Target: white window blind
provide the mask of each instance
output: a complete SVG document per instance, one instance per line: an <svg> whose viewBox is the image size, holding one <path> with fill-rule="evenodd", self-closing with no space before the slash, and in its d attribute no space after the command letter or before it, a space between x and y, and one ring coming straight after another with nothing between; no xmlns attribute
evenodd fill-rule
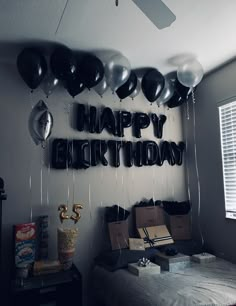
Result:
<svg viewBox="0 0 236 306"><path fill-rule="evenodd" d="M226 218L236 219L236 101L234 101L219 107L220 124L221 136L221 146L222 158L223 172L224 186L225 206Z"/></svg>

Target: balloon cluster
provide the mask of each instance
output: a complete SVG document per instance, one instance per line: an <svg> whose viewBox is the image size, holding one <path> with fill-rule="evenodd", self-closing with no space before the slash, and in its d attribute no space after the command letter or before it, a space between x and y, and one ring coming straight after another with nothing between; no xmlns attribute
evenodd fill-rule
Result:
<svg viewBox="0 0 236 306"><path fill-rule="evenodd" d="M133 99L138 95L141 89L148 101L152 103L156 101L158 105L167 103L168 107L172 108L180 105L187 99L189 94L192 90L201 80L203 76L203 70L200 64L197 60L192 60L183 64L178 70L174 78L168 75L164 76L155 68L148 69L140 82L134 70L132 70L128 59L120 53L115 53L104 63L96 56L89 53L83 54L75 53L67 47L63 46L59 46L50 54L49 64L47 64L47 60L40 50L36 48L26 48L17 56L17 67L20 75L30 89L34 90L40 85L47 97L49 96L61 81L72 98L79 94L86 88L90 89L93 88L101 97L109 87L121 100L130 97Z"/></svg>

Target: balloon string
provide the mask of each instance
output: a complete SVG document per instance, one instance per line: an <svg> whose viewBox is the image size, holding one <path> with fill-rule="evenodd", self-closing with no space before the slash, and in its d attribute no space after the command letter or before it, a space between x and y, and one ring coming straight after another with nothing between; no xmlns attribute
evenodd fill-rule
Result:
<svg viewBox="0 0 236 306"><path fill-rule="evenodd" d="M70 193L69 178L69 162L67 157L66 167L67 165L67 205L69 205ZM67 140L67 152L69 152L69 140Z"/></svg>
<svg viewBox="0 0 236 306"><path fill-rule="evenodd" d="M188 199L191 203L191 198L190 185L190 181L189 168L188 151L189 147L188 149L188 144L187 127L187 122L185 122L185 134L186 150L185 158L186 164L187 180L187 189ZM186 112L187 114L187 106L185 110Z"/></svg>
<svg viewBox="0 0 236 306"><path fill-rule="evenodd" d="M88 193L89 203L90 215L90 219L92 222L92 214L91 199L91 185L89 182L89 195Z"/></svg>
<svg viewBox="0 0 236 306"><path fill-rule="evenodd" d="M187 183L187 196L188 200L191 204L192 201L191 200L190 183L189 166L188 152L189 148L188 143L188 139L187 130L188 132L187 123L189 121L185 121L184 127L185 137L185 141L186 147L184 157L186 173ZM193 224L193 211L191 207L191 215L190 213L191 224ZM186 103L185 111L186 119L187 117L187 105Z"/></svg>
<svg viewBox="0 0 236 306"><path fill-rule="evenodd" d="M48 161L49 159L48 163L47 180L46 194L48 195L46 195L47 199L47 206L49 206L49 193L50 177L51 166L50 161L50 147L48 144Z"/></svg>
<svg viewBox="0 0 236 306"><path fill-rule="evenodd" d="M192 88L191 87L192 100L194 105L196 102L195 94L194 90L196 89Z"/></svg>
<svg viewBox="0 0 236 306"><path fill-rule="evenodd" d="M190 118L189 104L189 100L187 100L186 105L186 117L188 121Z"/></svg>
<svg viewBox="0 0 236 306"><path fill-rule="evenodd" d="M30 159L29 180L29 196L30 212L30 222L32 222L33 216L32 198L32 173L31 175L32 169L32 158ZM32 95L31 91L29 94L29 98L31 110L32 112L33 106L33 102Z"/></svg>
<svg viewBox="0 0 236 306"><path fill-rule="evenodd" d="M194 146L195 162L195 166L197 179L198 195L198 217L199 223L198 221L200 235L201 237L201 239L202 249L204 245L204 240L202 232L201 224L200 220L201 208L201 194L199 174L198 164L197 157L196 139L196 120L195 107L195 103L193 103L193 114L194 132Z"/></svg>
<svg viewBox="0 0 236 306"><path fill-rule="evenodd" d="M72 189L72 204L75 204L75 176L74 167L72 167L72 180L73 184ZM71 147L72 153L72 157L73 155L74 147L73 140L72 142L72 149Z"/></svg>
<svg viewBox="0 0 236 306"><path fill-rule="evenodd" d="M43 149L41 149L41 162L40 177L40 196L41 202L40 200L41 207L43 204L43 164L44 166L43 157L44 159L43 153Z"/></svg>
<svg viewBox="0 0 236 306"><path fill-rule="evenodd" d="M63 10L61 16L59 20L58 25L56 29L55 34L56 35L58 31L62 21L64 15L68 4L69 0L67 0Z"/></svg>
<svg viewBox="0 0 236 306"><path fill-rule="evenodd" d="M153 191L153 195L152 196L154 202L155 200L155 179L154 168L153 166L152 173L152 177Z"/></svg>
<svg viewBox="0 0 236 306"><path fill-rule="evenodd" d="M29 187L30 201L30 222L32 222L33 213L32 208L32 177L30 173L29 180Z"/></svg>
<svg viewBox="0 0 236 306"><path fill-rule="evenodd" d="M33 103L33 93L31 92L29 93L29 97L31 108L31 110L33 110L33 106L34 108Z"/></svg>

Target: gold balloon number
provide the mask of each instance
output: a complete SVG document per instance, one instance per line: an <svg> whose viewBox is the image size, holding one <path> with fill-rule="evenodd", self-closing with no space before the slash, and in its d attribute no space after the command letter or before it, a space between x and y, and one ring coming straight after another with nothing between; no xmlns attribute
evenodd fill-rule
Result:
<svg viewBox="0 0 236 306"><path fill-rule="evenodd" d="M63 223L64 220L68 220L69 219L73 220L75 224L79 221L81 217L80 210L81 209L83 209L83 206L80 204L74 204L73 207L72 212L73 210L73 214L69 217L69 215L67 215L68 207L67 205L63 204L58 207L58 211L60 211L60 213L59 215L61 223Z"/></svg>
<svg viewBox="0 0 236 306"><path fill-rule="evenodd" d="M75 215L75 216L73 215L69 218L72 219L75 223L76 224L79 220L81 218L80 209L83 209L83 206L80 204L74 204L73 206L73 210L72 210Z"/></svg>

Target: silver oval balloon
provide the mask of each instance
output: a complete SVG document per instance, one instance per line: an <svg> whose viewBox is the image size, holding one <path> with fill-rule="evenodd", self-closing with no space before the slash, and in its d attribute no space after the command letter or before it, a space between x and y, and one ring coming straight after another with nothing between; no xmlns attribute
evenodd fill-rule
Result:
<svg viewBox="0 0 236 306"><path fill-rule="evenodd" d="M109 85L113 92L113 93L127 81L130 75L131 71L131 67L129 62L127 58L121 54L114 54L109 60L106 64L105 67L105 74L107 81L108 85Z"/></svg>
<svg viewBox="0 0 236 306"><path fill-rule="evenodd" d="M175 91L173 82L169 79L165 78L165 86L160 96L157 100L156 103L157 101L158 106L162 105L169 101L172 96L174 95L174 91Z"/></svg>
<svg viewBox="0 0 236 306"><path fill-rule="evenodd" d="M141 84L140 80L137 80L137 85L135 89L131 95L129 96L133 99L132 100L137 96L138 96L139 92L140 94L141 88Z"/></svg>
<svg viewBox="0 0 236 306"><path fill-rule="evenodd" d="M55 77L52 73L49 73L44 79L42 83L41 82L40 86L44 93L45 93L46 97L49 97L58 85L59 84L59 80L56 78Z"/></svg>
<svg viewBox="0 0 236 306"><path fill-rule="evenodd" d="M102 97L107 90L108 89L108 85L105 76L100 83L94 87L93 88L97 94L101 96Z"/></svg>
<svg viewBox="0 0 236 306"><path fill-rule="evenodd" d="M30 115L29 122L29 129L31 136L36 144L42 143L41 144L44 149L46 141L50 135L52 130L53 124L53 117L51 113L50 113L46 104L41 99L35 106L32 110Z"/></svg>
<svg viewBox="0 0 236 306"><path fill-rule="evenodd" d="M188 87L192 88L199 84L203 77L204 73L204 71L202 65L195 59L186 62L178 68L177 73L177 77L180 83L185 86Z"/></svg>

